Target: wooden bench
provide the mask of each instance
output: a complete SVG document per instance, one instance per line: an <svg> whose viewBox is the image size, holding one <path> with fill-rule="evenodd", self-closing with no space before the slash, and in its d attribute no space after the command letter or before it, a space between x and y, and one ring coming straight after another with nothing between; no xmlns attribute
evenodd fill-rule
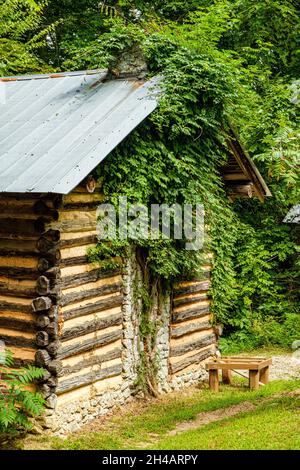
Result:
<svg viewBox="0 0 300 470"><path fill-rule="evenodd" d="M206 368L209 372L209 384L210 390L218 392L219 388L219 370L222 370L222 383L231 384L232 371L241 370L249 370L249 386L251 390L257 390L260 384L264 384L268 383L269 377L269 367L272 363L272 359L252 357L222 357L209 360L206 364Z"/></svg>

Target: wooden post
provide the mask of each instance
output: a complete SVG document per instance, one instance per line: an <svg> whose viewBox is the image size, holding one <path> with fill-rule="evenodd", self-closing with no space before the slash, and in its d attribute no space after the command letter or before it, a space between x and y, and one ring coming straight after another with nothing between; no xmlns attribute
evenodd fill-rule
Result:
<svg viewBox="0 0 300 470"><path fill-rule="evenodd" d="M265 366L267 367L262 368L259 373L259 381L263 383L263 384L267 384L269 381L269 366Z"/></svg>
<svg viewBox="0 0 300 470"><path fill-rule="evenodd" d="M223 369L222 372L222 382L225 384L231 384L232 376L232 371L229 369Z"/></svg>
<svg viewBox="0 0 300 470"><path fill-rule="evenodd" d="M249 386L251 390L258 390L259 388L259 371L257 370L249 370Z"/></svg>
<svg viewBox="0 0 300 470"><path fill-rule="evenodd" d="M214 392L218 392L219 390L219 381L218 370L216 369L213 369L209 370L209 384L210 390Z"/></svg>

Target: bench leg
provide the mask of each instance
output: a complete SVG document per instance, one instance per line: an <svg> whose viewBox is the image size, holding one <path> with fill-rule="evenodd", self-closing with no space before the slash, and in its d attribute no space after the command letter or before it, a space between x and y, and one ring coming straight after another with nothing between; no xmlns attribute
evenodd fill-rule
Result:
<svg viewBox="0 0 300 470"><path fill-rule="evenodd" d="M260 370L259 377L259 381L263 383L263 384L267 384L269 381L269 366L266 367Z"/></svg>
<svg viewBox="0 0 300 470"><path fill-rule="evenodd" d="M225 370L224 368L222 371L222 382L225 384L231 384L232 375L232 371L229 369Z"/></svg>
<svg viewBox="0 0 300 470"><path fill-rule="evenodd" d="M218 392L219 390L219 381L218 370L216 369L213 369L209 370L209 384L210 390L214 392Z"/></svg>
<svg viewBox="0 0 300 470"><path fill-rule="evenodd" d="M259 371L257 370L249 370L249 386L251 390L258 390L259 388Z"/></svg>

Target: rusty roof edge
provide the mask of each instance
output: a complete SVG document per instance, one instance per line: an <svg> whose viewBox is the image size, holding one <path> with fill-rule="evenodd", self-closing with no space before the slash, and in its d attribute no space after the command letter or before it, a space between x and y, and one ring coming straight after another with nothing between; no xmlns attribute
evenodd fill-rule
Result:
<svg viewBox="0 0 300 470"><path fill-rule="evenodd" d="M75 71L67 72L53 72L46 74L39 74L10 76L0 77L0 81L17 81L36 80L52 78L61 78L71 76L92 75L101 74L108 75L108 69L94 69L92 70Z"/></svg>

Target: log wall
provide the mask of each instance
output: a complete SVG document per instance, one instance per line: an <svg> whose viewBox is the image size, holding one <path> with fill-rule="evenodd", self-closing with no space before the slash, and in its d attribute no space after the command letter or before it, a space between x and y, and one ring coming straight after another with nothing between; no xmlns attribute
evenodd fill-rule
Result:
<svg viewBox="0 0 300 470"><path fill-rule="evenodd" d="M113 377L121 376L122 370L122 278L119 270L104 271L99 264L89 262L87 256L88 250L96 244L96 207L101 201L101 195L97 190L90 195L83 187L78 187L70 194L63 197L57 227L60 232L60 322L59 343L56 353L56 358L61 364L62 370L57 382L56 393L58 397L58 404L68 401L68 393L71 401L73 395L69 393L81 388L83 392L88 385L96 387L100 382Z"/></svg>
<svg viewBox="0 0 300 470"><path fill-rule="evenodd" d="M169 365L170 382L175 386L187 382L191 383L199 379L199 376L204 372L201 366L206 359L215 353L216 337L211 322L210 300L208 292L210 287L210 276L211 266L208 264L203 267L203 277L199 279L181 282L174 284L172 306L172 312L170 330L170 342Z"/></svg>
<svg viewBox="0 0 300 470"><path fill-rule="evenodd" d="M134 250L130 260L124 265L122 275L120 269L104 270L100 264L90 263L87 257L88 249L96 244L96 209L102 198L98 188L91 195L84 186L79 186L67 196L54 196L39 194L2 194L0 200L0 337L13 352L18 366L29 362L45 368L44 378L38 385L45 399L48 410L44 426L60 434L76 429L83 423L107 411L116 404L123 404L132 394L140 360L139 317L139 305L136 301L133 287L139 277ZM208 259L202 279L179 282L174 286L171 302L169 296L164 299L157 337L157 355L159 359L158 382L161 390L165 391L194 383L203 376L203 361L214 353L216 338L211 325L210 302L208 292L210 285L210 263Z"/></svg>
<svg viewBox="0 0 300 470"><path fill-rule="evenodd" d="M53 307L57 300L57 293L54 289L46 300L42 298L45 291L45 281L49 287L49 292L55 281L55 267L59 261L59 252L54 248L59 236L58 231L46 230L46 225L58 219L57 198L39 194L32 195L2 194L0 198L0 339L4 340L6 345L14 354L16 365L31 364L35 363L35 354L41 343L48 345L52 340L51 328L54 323L48 318L46 324L42 314L45 308L45 302L47 302L47 308L52 308L50 316L55 314Z"/></svg>
<svg viewBox="0 0 300 470"><path fill-rule="evenodd" d="M56 408L58 396L75 389L121 375L122 367L121 355L122 323L122 280L119 270L105 271L98 265L88 263L87 252L96 242L96 208L102 198L98 190L90 195L84 186L79 186L71 194L64 196L36 194L2 194L0 200L0 338L14 354L16 365L35 364L46 369L44 381L39 385L49 408Z"/></svg>

